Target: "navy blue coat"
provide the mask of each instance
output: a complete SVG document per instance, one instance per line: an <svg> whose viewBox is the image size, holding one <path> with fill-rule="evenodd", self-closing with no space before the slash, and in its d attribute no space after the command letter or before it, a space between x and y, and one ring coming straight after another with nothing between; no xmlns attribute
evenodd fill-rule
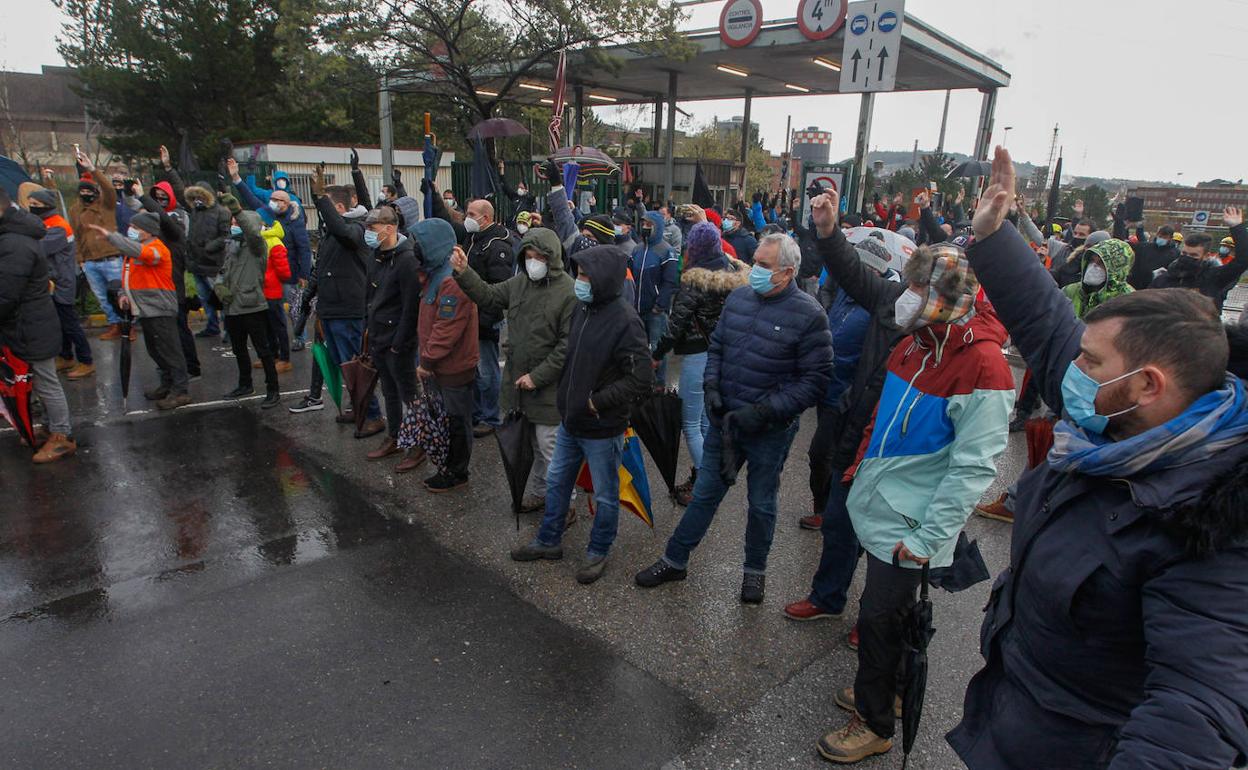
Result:
<svg viewBox="0 0 1248 770"><path fill-rule="evenodd" d="M962 721L947 738L970 770L1112 768L1172 768L1225 770L1248 753L1248 541L1244 513L1248 492L1248 446L1246 442L1184 467L1119 479L1058 472L1045 463L1026 472L1019 482L1010 564L994 583L981 632L981 650L987 663L968 685ZM971 246L968 257L987 294L1028 363L1047 404L1062 409L1061 378L1077 355L1084 326L1016 230L1006 223L999 232ZM1215 550L1203 558L1193 555L1190 542L1210 542Z"/></svg>
<svg viewBox="0 0 1248 770"><path fill-rule="evenodd" d="M662 217L656 212L649 212L644 215L653 228L649 241L638 245L633 250L629 263L637 288L634 307L643 319L656 309L668 313L679 284L679 259L663 238L664 226Z"/></svg>
<svg viewBox="0 0 1248 770"><path fill-rule="evenodd" d="M765 404L772 410L776 424L786 424L820 402L831 380L833 361L832 341L825 312L814 298L798 289L794 280L776 296L764 297L747 285L734 290L727 298L717 326L711 337L704 379L705 387L719 389L727 411L754 404Z"/></svg>

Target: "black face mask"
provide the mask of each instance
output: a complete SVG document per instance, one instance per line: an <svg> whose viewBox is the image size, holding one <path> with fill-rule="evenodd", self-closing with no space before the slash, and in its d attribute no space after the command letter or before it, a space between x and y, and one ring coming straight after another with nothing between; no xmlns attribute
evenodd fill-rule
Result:
<svg viewBox="0 0 1248 770"><path fill-rule="evenodd" d="M1077 248L1081 246L1086 242L1086 238L1072 236L1071 245L1073 248Z"/></svg>
<svg viewBox="0 0 1248 770"><path fill-rule="evenodd" d="M652 238L654 231L652 228L643 228L641 231L644 239L648 241Z"/></svg>
<svg viewBox="0 0 1248 770"><path fill-rule="evenodd" d="M206 204L202 201L196 201L193 205L196 211L202 211L206 209Z"/></svg>
<svg viewBox="0 0 1248 770"><path fill-rule="evenodd" d="M29 210L33 214L42 218L46 217L51 214L54 210L53 208L43 207L31 206Z"/></svg>
<svg viewBox="0 0 1248 770"><path fill-rule="evenodd" d="M88 205L92 203L96 200L96 196L93 194L80 194L79 197L83 203Z"/></svg>

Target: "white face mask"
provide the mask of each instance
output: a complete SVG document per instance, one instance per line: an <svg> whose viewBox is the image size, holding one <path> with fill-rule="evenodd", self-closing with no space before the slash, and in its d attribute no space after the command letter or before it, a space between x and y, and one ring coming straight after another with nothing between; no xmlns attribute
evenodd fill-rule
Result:
<svg viewBox="0 0 1248 770"><path fill-rule="evenodd" d="M140 231L133 227L129 227L127 233L128 237L133 240L140 240Z"/></svg>
<svg viewBox="0 0 1248 770"><path fill-rule="evenodd" d="M531 280L538 281L544 279L548 273L548 264L544 261L530 258L526 258L525 263L526 271Z"/></svg>
<svg viewBox="0 0 1248 770"><path fill-rule="evenodd" d="M1095 263L1091 263L1087 267L1083 276L1082 282L1089 287L1101 287L1106 283L1107 275L1105 268Z"/></svg>
<svg viewBox="0 0 1248 770"><path fill-rule="evenodd" d="M899 328L905 329L910 327L926 304L926 298L913 290L909 289L899 296L895 303L895 322Z"/></svg>
<svg viewBox="0 0 1248 770"><path fill-rule="evenodd" d="M464 220L464 229L470 233L475 233L480 231L481 227L480 223L475 219L471 217L466 217Z"/></svg>
<svg viewBox="0 0 1248 770"><path fill-rule="evenodd" d="M517 231L521 234L525 234L529 230L529 226L524 224L517 224Z"/></svg>

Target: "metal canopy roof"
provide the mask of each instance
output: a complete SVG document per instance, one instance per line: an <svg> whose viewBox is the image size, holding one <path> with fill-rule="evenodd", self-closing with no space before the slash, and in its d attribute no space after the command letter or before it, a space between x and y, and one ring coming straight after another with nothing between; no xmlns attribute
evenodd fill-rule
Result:
<svg viewBox="0 0 1248 770"><path fill-rule="evenodd" d="M586 86L586 106L646 102L668 97L669 72L677 73L677 102L741 98L748 87L755 97L839 94L839 72L814 63L816 57L839 65L846 27L828 39L813 42L803 35L794 19L767 22L750 46L732 49L721 41L717 28L689 32L686 37L700 48L696 56L685 62L644 55L627 45L604 48L601 52L625 64L619 72L593 66L588 57L569 54L569 83ZM1011 76L998 64L907 13L905 20L896 91L916 91L958 89L991 89L1008 86ZM535 103L550 96L547 90L513 89L511 99ZM524 79L531 86L550 85L542 76ZM716 69L721 64L749 74L743 77ZM489 80L480 87L488 92Z"/></svg>

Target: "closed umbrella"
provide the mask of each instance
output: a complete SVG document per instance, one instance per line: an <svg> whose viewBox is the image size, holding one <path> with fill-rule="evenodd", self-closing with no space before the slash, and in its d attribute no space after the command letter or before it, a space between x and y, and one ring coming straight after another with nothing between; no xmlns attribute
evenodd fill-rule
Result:
<svg viewBox="0 0 1248 770"><path fill-rule="evenodd" d="M632 408L631 424L637 435L653 459L670 493L675 494L677 465L682 424L681 399L674 393L665 391L647 396Z"/></svg>
<svg viewBox="0 0 1248 770"><path fill-rule="evenodd" d="M472 139L473 158L471 170L471 178L470 195L479 198L491 197L497 201L497 185L494 168L490 164L485 140Z"/></svg>
<svg viewBox="0 0 1248 770"><path fill-rule="evenodd" d="M619 468L619 506L632 512L652 529L654 525L648 475L645 468L639 440L632 428L625 431L625 441ZM589 493L589 509L592 516L595 509L593 480L587 463L582 463L576 482L577 486Z"/></svg>
<svg viewBox="0 0 1248 770"><path fill-rule="evenodd" d="M312 346L312 352L315 363L320 371L329 394L340 414L342 410L343 380L342 370L334 364L326 345L323 340L315 340Z"/></svg>
<svg viewBox="0 0 1248 770"><path fill-rule="evenodd" d="M355 419L355 427L357 432L361 430L366 420L367 410L377 383L379 375L366 351L341 364L342 381L350 395Z"/></svg>
<svg viewBox="0 0 1248 770"><path fill-rule="evenodd" d="M429 388L420 382L417 397L406 406L405 413L397 434L396 443L399 448L406 450L414 448L422 450L431 463L443 474L446 470L450 452L450 439L449 418L441 395L437 388Z"/></svg>
<svg viewBox="0 0 1248 770"><path fill-rule="evenodd" d="M425 142L422 157L424 168L424 178L430 182L424 193L424 218L432 218L433 191L432 184L435 180L438 167L440 163L441 151L436 145L436 135L431 132L431 113L425 112L424 117Z"/></svg>
<svg viewBox="0 0 1248 770"><path fill-rule="evenodd" d="M1053 180L1049 190L1046 205L1046 228L1044 234L1046 238L1051 235L1051 226L1057 219L1059 200L1063 161L1060 155L1054 168Z"/></svg>
<svg viewBox="0 0 1248 770"><path fill-rule="evenodd" d="M132 364L132 344L129 336L133 326L133 314L130 308L121 308L120 301L122 289L122 281L110 281L106 289L108 300L122 319L121 326L121 347L119 353L119 368L120 382L123 401L123 413L128 412L128 397Z"/></svg>
<svg viewBox="0 0 1248 770"><path fill-rule="evenodd" d="M494 430L510 492L518 531L523 497L534 460L533 445L535 430L533 425L522 412L512 411L505 418L501 425Z"/></svg>
<svg viewBox="0 0 1248 770"><path fill-rule="evenodd" d="M4 346L0 348L0 411L33 451L37 450L34 433L31 408L32 378L28 363L16 356L9 347Z"/></svg>
<svg viewBox="0 0 1248 770"><path fill-rule="evenodd" d="M902 734L904 755L902 769L906 768L920 722L927 681L928 663L927 651L929 642L934 634L932 603L929 598L929 568L926 563L922 568L920 597L905 614L902 623L903 657L902 664ZM898 563L895 556L894 565Z"/></svg>

